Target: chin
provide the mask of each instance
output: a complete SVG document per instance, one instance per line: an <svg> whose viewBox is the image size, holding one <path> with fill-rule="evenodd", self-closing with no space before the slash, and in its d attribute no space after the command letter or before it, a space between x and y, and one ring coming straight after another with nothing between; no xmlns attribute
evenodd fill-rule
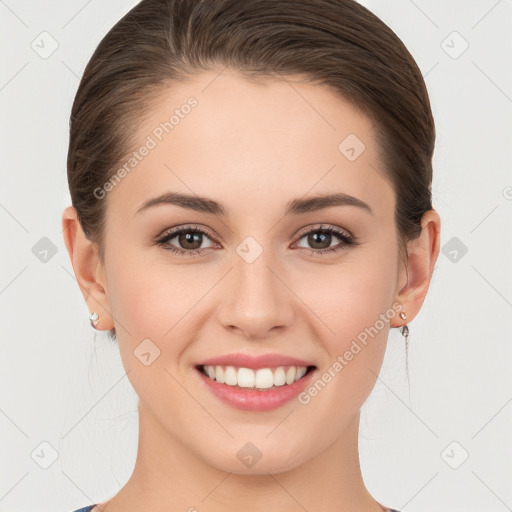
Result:
<svg viewBox="0 0 512 512"><path fill-rule="evenodd" d="M216 453L210 452L206 458L209 464L221 470L226 472L244 475L263 475L280 473L292 470L304 463L307 457L303 450L298 450L296 446L289 446L287 451L282 444L280 451L266 442L266 447L262 446L265 442L263 439L260 443L248 441L242 442L236 442L236 448L225 448L219 447L220 452Z"/></svg>

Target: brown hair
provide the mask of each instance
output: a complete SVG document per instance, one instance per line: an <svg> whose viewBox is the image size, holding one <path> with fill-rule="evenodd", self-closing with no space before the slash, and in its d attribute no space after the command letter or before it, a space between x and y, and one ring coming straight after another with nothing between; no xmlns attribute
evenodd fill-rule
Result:
<svg viewBox="0 0 512 512"><path fill-rule="evenodd" d="M405 242L420 235L422 214L431 209L432 158L435 141L435 129L428 94L420 69L398 36L374 14L354 0L142 0L111 28L99 44L85 69L72 106L67 171L72 202L86 237L98 245L99 257L104 261L104 235L106 200L97 198L94 192L111 178L133 142L134 125L142 120L162 91L177 81L183 81L195 71L208 69L215 65L227 66L240 72L248 78L275 77L298 74L331 88L374 122L375 137L379 147L383 172L390 181L396 194L395 222L402 252L406 251ZM108 333L115 340L115 328Z"/></svg>

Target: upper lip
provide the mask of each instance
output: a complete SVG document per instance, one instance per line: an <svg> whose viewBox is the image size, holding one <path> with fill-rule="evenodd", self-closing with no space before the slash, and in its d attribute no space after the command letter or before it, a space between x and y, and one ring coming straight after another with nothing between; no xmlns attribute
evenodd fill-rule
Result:
<svg viewBox="0 0 512 512"><path fill-rule="evenodd" d="M197 366L210 365L229 366L242 367L254 369L283 366L299 366L304 367L313 366L312 364L304 360L289 356L275 353L264 354L258 356L254 356L247 354L233 353L207 359L197 364Z"/></svg>

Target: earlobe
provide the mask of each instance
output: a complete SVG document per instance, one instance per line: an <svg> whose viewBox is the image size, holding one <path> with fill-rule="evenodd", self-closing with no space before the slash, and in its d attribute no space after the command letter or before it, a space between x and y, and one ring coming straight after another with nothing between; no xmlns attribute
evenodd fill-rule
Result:
<svg viewBox="0 0 512 512"><path fill-rule="evenodd" d="M429 210L422 216L422 231L419 237L413 240L407 241L407 248L408 254L407 265L403 273L407 275L407 282L398 290L395 300L402 305L402 310L406 313L408 323L418 314L425 299L430 283L435 264L438 257L440 246L440 228L441 222L438 213L434 210ZM392 327L396 327L403 324L398 319L395 326L392 322Z"/></svg>
<svg viewBox="0 0 512 512"><path fill-rule="evenodd" d="M63 236L78 284L86 302L90 313L97 312L100 319L96 326L97 330L109 330L114 326L110 310L104 281L98 280L98 275L103 276L97 245L87 239L79 222L74 206L69 206L63 211L62 220Z"/></svg>

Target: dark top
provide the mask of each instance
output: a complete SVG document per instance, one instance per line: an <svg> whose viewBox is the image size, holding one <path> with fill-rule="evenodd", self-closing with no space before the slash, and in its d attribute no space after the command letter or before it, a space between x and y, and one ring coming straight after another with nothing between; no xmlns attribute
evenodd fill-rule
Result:
<svg viewBox="0 0 512 512"><path fill-rule="evenodd" d="M92 504L94 505L87 506L83 508L75 510L75 511L72 512L90 512L95 505L96 507L96 504ZM389 508L390 512L401 512L399 511L394 509L390 509Z"/></svg>

